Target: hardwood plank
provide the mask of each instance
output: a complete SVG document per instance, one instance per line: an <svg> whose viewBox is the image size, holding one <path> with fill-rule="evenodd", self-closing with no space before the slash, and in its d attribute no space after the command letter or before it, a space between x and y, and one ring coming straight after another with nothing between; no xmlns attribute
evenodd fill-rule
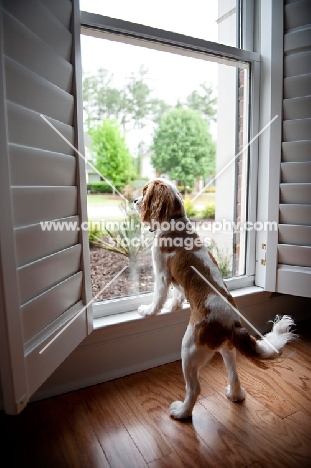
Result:
<svg viewBox="0 0 311 468"><path fill-rule="evenodd" d="M252 406L248 398L242 403L235 404L231 402L223 395L215 394L200 401L200 403L224 425L242 442L256 454L258 460L266 464L265 466L284 467L288 461L287 455L284 457L282 451L275 446L274 440L269 438L265 429L259 423L260 419L255 411L255 415L249 407Z"/></svg>
<svg viewBox="0 0 311 468"><path fill-rule="evenodd" d="M192 424L195 431L207 444L221 460L231 464L230 466L246 466L257 459L249 448L245 449L245 446L236 439L234 435L227 430L217 419L207 412L205 408L197 404L194 409L192 419ZM164 381L162 377L155 371L152 378L156 385L162 388L162 392L165 392L167 379Z"/></svg>
<svg viewBox="0 0 311 468"><path fill-rule="evenodd" d="M80 391L78 393L92 427L102 447L110 467L120 468L147 467L146 463L120 419L117 411L114 406L114 397L105 391L105 385L97 385Z"/></svg>
<svg viewBox="0 0 311 468"><path fill-rule="evenodd" d="M184 399L185 393L185 383L182 370L182 366L181 361L177 361L155 368L149 370L150 375L155 375L166 383L167 388L173 387L175 395L178 388L178 394L175 399L181 400ZM216 391L206 380L202 380L201 385L201 392L198 399L203 398L212 394Z"/></svg>
<svg viewBox="0 0 311 468"><path fill-rule="evenodd" d="M311 341L306 341L298 340L293 344L289 344L288 346L288 350L292 355L291 354L291 359L297 360L300 362L302 361L307 367L309 370L311 366L311 357L310 353L311 345Z"/></svg>
<svg viewBox="0 0 311 468"><path fill-rule="evenodd" d="M201 370L200 377L201 384L204 385L204 382L214 389L216 393L223 395L225 393L225 389L228 384L227 372L224 366L222 358L220 354L216 353L215 357Z"/></svg>
<svg viewBox="0 0 311 468"><path fill-rule="evenodd" d="M239 374L242 384L245 388L248 393L249 393L276 415L283 418L295 412L296 408L287 400L281 397L280 396L277 391L274 390L262 381L260 376L257 378L251 375L242 368L239 369Z"/></svg>
<svg viewBox="0 0 311 468"><path fill-rule="evenodd" d="M308 438L301 429L298 430L288 423L286 418L282 420L262 405L254 398L249 394L245 401L241 404L230 406L229 410L239 418L243 420L243 424L247 426L249 431L252 431L252 426L258 434L258 442L261 438L261 447L265 446L269 447L270 458L274 456L278 457L273 462L277 464L279 460L283 461L283 467L285 462L290 463L300 462L302 466L306 466L311 453ZM207 405L213 397L210 397L201 401L210 411L212 407ZM225 398L223 396L223 405L228 406L228 402L224 402ZM270 440L273 442L272 447L268 445ZM217 417L220 418L220 411L218 410ZM217 401L218 409L220 403Z"/></svg>
<svg viewBox="0 0 311 468"><path fill-rule="evenodd" d="M250 395L248 395L245 405L240 406L247 409L247 416L257 427L257 428L263 435L267 435L274 443L274 452L278 451L278 456L284 455L288 463L300 462L302 467L307 465L306 448L309 444L304 435L301 431L294 430L292 426L286 422L286 418L282 420L276 416Z"/></svg>
<svg viewBox="0 0 311 468"><path fill-rule="evenodd" d="M158 382L155 375L149 376L148 372L148 378L144 381L138 381L139 376L135 375L129 377L136 381L135 390L135 395L140 401L142 406L166 438L187 467L205 467L209 466L218 467L226 466L207 444L202 439L197 433L192 424L191 420L186 420L183 422L173 420L168 413L169 404L176 398L176 394L173 393Z"/></svg>
<svg viewBox="0 0 311 468"><path fill-rule="evenodd" d="M148 376L150 380L161 381L165 386L167 391L173 395L172 398L179 399L183 399L185 392L185 384L182 372L181 361L175 361L175 362L151 369L148 372ZM173 400L167 406L172 402Z"/></svg>
<svg viewBox="0 0 311 468"><path fill-rule="evenodd" d="M241 361L241 366L243 366L243 370L255 378L260 378L260 381L278 393L281 398L283 398L298 410L304 411L311 416L311 398L309 393L304 391L296 385L296 380L294 375L291 383L285 380L270 368L264 371L256 367L247 359L243 357L243 364ZM272 361L270 366L273 366Z"/></svg>
<svg viewBox="0 0 311 468"><path fill-rule="evenodd" d="M64 466L61 451L60 449L53 453L53 441L52 437L49 445L50 429L50 424L49 415L44 422L37 408L41 405L45 406L41 401L27 406L24 410L18 417L8 416L1 412L1 433L2 449L1 454L4 460L7 458L12 466L35 467L44 466L48 468L53 468L53 466ZM41 430L37 429L41 426Z"/></svg>
<svg viewBox="0 0 311 468"><path fill-rule="evenodd" d="M143 409L139 401L135 395L135 384L125 377L105 384L105 390L113 394L115 401L114 406L118 411L119 416L124 425L129 433L135 444L147 463L149 463L173 452L173 448L171 446L148 415ZM140 377L144 380L145 378L143 373Z"/></svg>
<svg viewBox="0 0 311 468"><path fill-rule="evenodd" d="M64 420L68 422L69 438L72 440L76 441L74 449L78 457L78 461L77 466L103 468L109 468L109 464L107 460L100 444L98 441L79 398L77 393L69 393L58 397L52 410L57 421L62 425ZM73 461L71 461L69 466L75 466ZM67 453L67 444L65 444L66 451Z"/></svg>
<svg viewBox="0 0 311 468"><path fill-rule="evenodd" d="M195 407L193 411L192 422L194 429L198 434L212 449L219 456L226 466L235 467L248 466L253 462L258 460L258 454L249 446L244 441L240 441L234 432L230 432L227 428L226 424L223 424L215 417L203 406L199 403Z"/></svg>
<svg viewBox="0 0 311 468"><path fill-rule="evenodd" d="M295 421L296 423L305 427L305 429L310 429L311 427L311 416L307 415L300 411L296 411L298 412L294 413L286 418L286 420ZM311 433L309 433L310 438L311 437Z"/></svg>
<svg viewBox="0 0 311 468"><path fill-rule="evenodd" d="M252 404L248 406L250 407L253 415L257 414L257 425L261 427L265 434L274 441L275 448L280 447L283 454L289 460L293 459L297 464L300 463L300 466L308 466L311 460L311 448L308 436L304 432L303 428L294 427L286 418L282 420L266 409L262 410L262 405L255 400L252 396L248 396Z"/></svg>
<svg viewBox="0 0 311 468"><path fill-rule="evenodd" d="M273 364L271 367L272 372L274 372L280 379L292 384L297 388L301 390L310 394L311 392L311 378L307 374L307 369L299 364L293 360L289 358L284 360L283 362Z"/></svg>
<svg viewBox="0 0 311 468"><path fill-rule="evenodd" d="M246 468L267 468L267 465L262 463L259 461L256 462L250 465Z"/></svg>
<svg viewBox="0 0 311 468"><path fill-rule="evenodd" d="M286 350L286 355L289 355L290 360L295 362L300 365L303 365L303 369L309 372L311 371L311 356L310 352L311 346L311 341L303 340L299 339L292 343L288 344Z"/></svg>
<svg viewBox="0 0 311 468"><path fill-rule="evenodd" d="M152 462L148 464L149 468L170 468L174 467L175 468L183 468L186 466L178 455L175 452L170 454Z"/></svg>
<svg viewBox="0 0 311 468"><path fill-rule="evenodd" d="M262 380L262 376L266 371L266 369L259 369L249 360L245 356L237 355L237 367L242 386L245 387L246 393L250 393L269 409L282 418L284 418L290 414L294 413L297 409L287 399L283 398L269 385ZM221 368L220 365L222 359L220 355L219 355L214 358L212 362L205 367L201 373L203 380L209 379L209 383L220 393L223 394L224 388L228 383L227 372L222 364ZM245 365L253 367L255 375L245 371Z"/></svg>
<svg viewBox="0 0 311 468"><path fill-rule="evenodd" d="M60 467L71 466L84 467L93 466L105 468L109 466L102 450L89 424L81 405L77 405L77 399L73 393L59 397L55 397L48 400L48 404L44 401L31 404L18 417L4 417L6 427L5 434L7 438L4 445L5 450L9 453L10 463L25 467Z"/></svg>
<svg viewBox="0 0 311 468"><path fill-rule="evenodd" d="M304 435L311 441L311 416L307 415L300 411L299 411L295 413L286 418L286 421L296 429L294 430L298 430L299 432L303 431Z"/></svg>

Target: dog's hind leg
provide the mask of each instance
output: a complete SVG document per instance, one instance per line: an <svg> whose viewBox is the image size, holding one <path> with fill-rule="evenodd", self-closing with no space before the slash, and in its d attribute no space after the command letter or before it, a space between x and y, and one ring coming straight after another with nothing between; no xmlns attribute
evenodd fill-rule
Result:
<svg viewBox="0 0 311 468"><path fill-rule="evenodd" d="M239 378L237 373L236 366L236 349L234 348L231 349L227 346L225 346L219 350L223 358L226 369L227 369L228 375L229 384L226 389L226 394L227 398L233 402L237 402L241 401L245 399L245 390L241 387Z"/></svg>
<svg viewBox="0 0 311 468"><path fill-rule="evenodd" d="M194 327L189 324L182 342L182 364L186 387L186 394L184 402L178 401L173 402L170 407L170 415L176 419L181 419L190 417L192 413L193 408L200 393L200 389L199 374L200 370L205 363L213 357L214 351L209 349L207 346L197 346L194 339Z"/></svg>

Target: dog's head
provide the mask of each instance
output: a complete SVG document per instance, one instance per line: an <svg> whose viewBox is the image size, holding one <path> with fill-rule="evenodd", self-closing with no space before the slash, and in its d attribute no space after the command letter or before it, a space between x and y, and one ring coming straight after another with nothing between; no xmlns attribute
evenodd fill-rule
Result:
<svg viewBox="0 0 311 468"><path fill-rule="evenodd" d="M143 189L143 195L140 197L134 200L135 206L143 222L153 223L151 222L161 223L165 221L168 221L174 217L185 217L185 211L181 197L175 186L169 180L157 178L151 181L146 184Z"/></svg>

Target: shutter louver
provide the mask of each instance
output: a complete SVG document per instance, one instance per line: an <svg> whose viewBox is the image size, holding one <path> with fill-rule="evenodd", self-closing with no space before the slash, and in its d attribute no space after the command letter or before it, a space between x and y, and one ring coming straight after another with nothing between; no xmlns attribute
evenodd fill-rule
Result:
<svg viewBox="0 0 311 468"><path fill-rule="evenodd" d="M4 136L1 149L5 149L5 156L0 176L5 196L2 208L5 222L0 231L1 237L0 263L3 287L0 283L0 296L7 314L2 323L7 322L7 330L2 344L1 355L5 351L14 368L10 372L7 364L1 366L6 411L13 414L21 410L35 391L92 329L91 307L82 310L91 299L87 233L78 229L68 230L43 230L40 223L50 221L76 223L77 227L86 219L86 206L81 203L86 201L85 163L74 151L39 115L44 115L66 139L83 153L81 145L82 117L81 95L78 88L80 79L78 58L80 25L78 2L67 0L2 0L0 4L2 28L0 47L2 67L3 92L1 105L4 118L0 133ZM43 353L39 353L63 328L63 332ZM7 284L15 288L15 300L10 300ZM12 248L5 252L4 240L9 238L13 241ZM15 330L14 340L10 335L10 328ZM13 395L10 399L5 394L9 389ZM68 328L64 326L76 316Z"/></svg>
<svg viewBox="0 0 311 468"><path fill-rule="evenodd" d="M310 297L311 289L311 13L310 2L303 0L299 0L285 4L284 66L283 134L280 194L279 232L278 245L278 267L276 283L276 291L284 293Z"/></svg>

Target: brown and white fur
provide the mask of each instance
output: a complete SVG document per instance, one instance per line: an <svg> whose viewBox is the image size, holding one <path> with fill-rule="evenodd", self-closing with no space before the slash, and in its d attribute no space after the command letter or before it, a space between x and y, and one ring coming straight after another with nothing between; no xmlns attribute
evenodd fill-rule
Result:
<svg viewBox="0 0 311 468"><path fill-rule="evenodd" d="M138 310L141 315L148 316L159 314L167 298L169 287L173 285L173 295L169 305L171 311L181 308L185 297L189 301L191 310L190 321L182 342L182 365L186 386L186 394L184 402L176 401L170 405L170 415L177 419L190 417L200 391L199 372L203 365L209 361L216 351L221 352L228 374L229 384L226 390L226 396L233 402L242 401L245 397L245 392L240 383L236 368L236 348L251 358L274 358L277 354L265 340L257 340L242 327L239 317L234 310L221 296L236 308L236 305L222 278L215 260L194 230L189 229L189 221L186 216L182 200L174 184L165 179L154 179L143 188L143 195L133 202L143 222L156 223L158 228L155 232L155 241L152 249L155 280L153 302L149 305L140 306ZM265 337L278 351L296 336L289 330L294 323L289 316L283 316L275 321L271 332ZM196 268L221 295L216 294L209 284L190 267ZM192 240L193 248L185 248L183 242L187 238ZM172 220L179 222L177 230L172 222L167 230L168 223ZM161 229L160 223L166 222L165 230Z"/></svg>

